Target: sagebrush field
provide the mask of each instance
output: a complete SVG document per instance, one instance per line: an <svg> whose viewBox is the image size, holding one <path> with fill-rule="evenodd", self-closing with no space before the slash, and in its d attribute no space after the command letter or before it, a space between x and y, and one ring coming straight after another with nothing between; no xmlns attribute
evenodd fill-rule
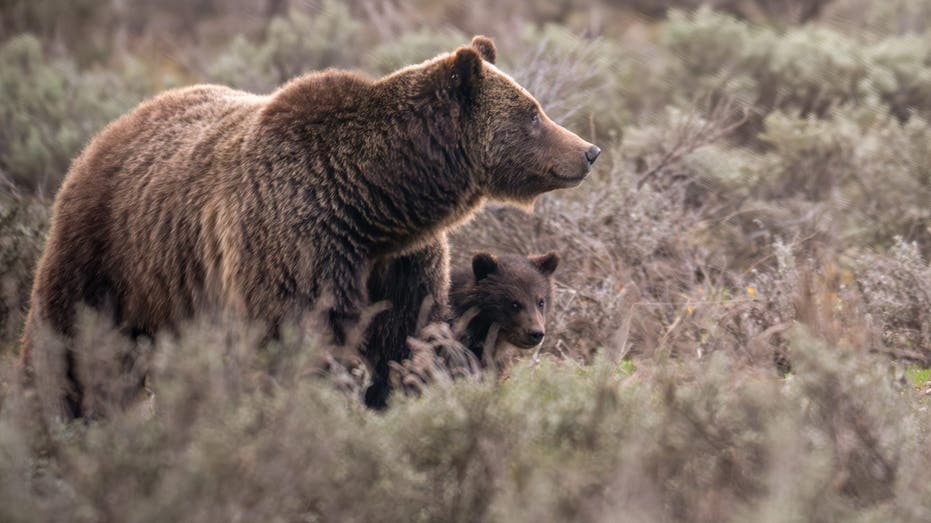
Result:
<svg viewBox="0 0 931 523"><path fill-rule="evenodd" d="M931 521L931 0L673 0L518 2L432 0L264 1L10 0L0 10L0 521L700 521ZM78 339L86 357L82 367L106 416L68 423L49 416L19 378L16 355L34 268L45 238L52 199L71 161L96 132L139 102L168 88L209 81L264 94L300 73L330 67L358 69L377 76L467 44L475 33L495 38L499 65L535 95L551 118L604 149L594 172L581 187L545 194L530 212L491 205L452 235L453 265L468 264L473 252L560 253L554 309L541 352L513 354L497 372L463 372L436 339L412 341L419 359L395 368L399 391L385 412L368 411L359 400L365 375L312 372L321 348L312 332L293 332L270 346L261 346L253 326L200 321L185 327L182 334L131 344L93 314L82 315ZM126 403L122 387L145 374L146 396ZM127 353L142 355L134 368L111 364Z"/></svg>

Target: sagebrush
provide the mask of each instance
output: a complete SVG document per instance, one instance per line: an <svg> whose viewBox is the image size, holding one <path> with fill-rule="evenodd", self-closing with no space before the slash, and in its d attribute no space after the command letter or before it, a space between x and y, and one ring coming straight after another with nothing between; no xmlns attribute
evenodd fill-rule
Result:
<svg viewBox="0 0 931 523"><path fill-rule="evenodd" d="M553 3L427 1L391 2L108 2L12 2L0 16L0 368L0 521L276 520L509 521L926 521L931 519L931 467L928 368L931 362L931 3L927 1L569 1ZM321 379L314 333L294 332L276 344L263 345L247 326L197 322L176 335L130 344L89 316L81 331L104 420L66 424L49 417L36 394L22 388L14 359L32 274L48 225L50 201L70 162L99 128L150 95L176 85L213 81L266 94L296 74L332 66L381 74L452 49L479 32L495 38L502 67L535 94L550 115L605 151L585 185L539 198L532 213L492 206L452 235L453 264L466 266L475 251L560 254L554 309L543 350L494 375L477 373L440 326L432 338L413 341L418 357L395 367L399 393L385 414L366 412L358 402L365 376L342 372ZM106 364L133 354L138 369Z"/></svg>

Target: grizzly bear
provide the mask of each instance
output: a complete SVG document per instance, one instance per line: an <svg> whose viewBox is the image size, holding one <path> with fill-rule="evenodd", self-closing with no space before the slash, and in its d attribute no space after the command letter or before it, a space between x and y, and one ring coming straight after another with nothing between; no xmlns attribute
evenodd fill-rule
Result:
<svg viewBox="0 0 931 523"><path fill-rule="evenodd" d="M500 343L504 342L520 349L528 349L538 347L544 339L547 314L551 307L553 292L553 275L559 263L558 255L552 252L544 255L534 256L476 254L473 258L471 268L453 271L451 279L450 302L455 318L465 323L460 340L484 364L490 363L495 355L487 353L488 349L497 349ZM496 339L487 339L493 325L497 325Z"/></svg>
<svg viewBox="0 0 931 523"><path fill-rule="evenodd" d="M167 92L133 109L100 132L73 163L55 200L50 235L36 271L21 358L29 369L35 336L40 329L64 341L63 365L59 365L60 403L71 416L82 416L82 388L72 368L80 355L69 349L78 304L105 312L126 333L150 335L207 311L218 311L266 325L273 337L280 325L318 312L335 347L353 345L362 309L374 301L388 301L392 309L375 318L364 352L375 372L369 404L385 403L387 361L403 357L406 338L412 334L424 299L433 304L429 318L446 317L449 275L446 232L468 218L488 199L527 204L546 191L577 186L587 175L601 150L548 119L533 96L495 66L495 44L478 35L472 44L377 79L337 69L311 73L292 80L270 95L256 95L216 85L200 85Z"/></svg>

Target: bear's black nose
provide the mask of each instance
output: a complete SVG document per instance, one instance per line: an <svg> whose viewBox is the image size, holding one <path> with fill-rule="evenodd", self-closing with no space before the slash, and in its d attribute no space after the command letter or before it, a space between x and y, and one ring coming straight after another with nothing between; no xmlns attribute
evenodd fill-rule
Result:
<svg viewBox="0 0 931 523"><path fill-rule="evenodd" d="M599 147L592 145L592 147L585 153L585 157L589 164L593 164L600 154L601 151Z"/></svg>
<svg viewBox="0 0 931 523"><path fill-rule="evenodd" d="M528 337L531 342L535 344L540 342L544 337L544 332L540 331L533 331L529 333Z"/></svg>

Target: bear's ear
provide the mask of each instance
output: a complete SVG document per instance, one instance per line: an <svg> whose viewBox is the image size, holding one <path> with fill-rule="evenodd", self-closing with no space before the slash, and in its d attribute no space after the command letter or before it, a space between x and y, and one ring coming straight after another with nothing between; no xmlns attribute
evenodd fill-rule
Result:
<svg viewBox="0 0 931 523"><path fill-rule="evenodd" d="M492 255L488 253L479 253L473 256L472 266L476 282L485 278L489 275L496 272L498 267L496 258Z"/></svg>
<svg viewBox="0 0 931 523"><path fill-rule="evenodd" d="M482 59L492 64L495 64L496 58L496 47L493 41L489 38L482 35L475 35L471 42L471 46L478 52Z"/></svg>
<svg viewBox="0 0 931 523"><path fill-rule="evenodd" d="M449 59L449 78L452 89L467 98L471 98L479 81L482 74L482 59L476 50L471 47L460 47Z"/></svg>
<svg viewBox="0 0 931 523"><path fill-rule="evenodd" d="M560 260L558 254L554 252L551 252L544 255L529 257L530 262L545 276L549 276L555 272Z"/></svg>

